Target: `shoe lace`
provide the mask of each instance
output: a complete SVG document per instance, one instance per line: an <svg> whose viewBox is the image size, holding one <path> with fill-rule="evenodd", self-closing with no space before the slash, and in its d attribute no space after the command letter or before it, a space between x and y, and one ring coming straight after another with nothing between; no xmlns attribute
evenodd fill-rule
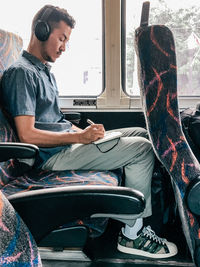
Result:
<svg viewBox="0 0 200 267"><path fill-rule="evenodd" d="M142 232L144 236L146 236L154 241L158 242L160 244L164 245L166 240L166 239L158 237L154 231L152 230L150 226L146 226L148 227L144 227Z"/></svg>

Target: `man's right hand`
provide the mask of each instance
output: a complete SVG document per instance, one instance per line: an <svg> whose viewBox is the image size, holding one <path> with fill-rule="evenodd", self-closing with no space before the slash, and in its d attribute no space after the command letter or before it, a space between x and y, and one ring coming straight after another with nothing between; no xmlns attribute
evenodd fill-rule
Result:
<svg viewBox="0 0 200 267"><path fill-rule="evenodd" d="M104 137L105 131L104 126L101 124L94 124L89 126L80 132L80 143L85 144L89 144L99 139Z"/></svg>

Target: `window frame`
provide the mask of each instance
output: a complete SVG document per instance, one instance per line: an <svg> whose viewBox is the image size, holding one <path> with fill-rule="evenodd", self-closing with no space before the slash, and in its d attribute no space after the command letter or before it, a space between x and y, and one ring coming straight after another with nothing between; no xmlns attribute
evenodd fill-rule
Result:
<svg viewBox="0 0 200 267"><path fill-rule="evenodd" d="M126 7L127 5L126 0L122 0L121 5L122 17L121 28L122 33L121 34L122 38L121 43L122 48L120 49L122 50L121 57L121 65L122 73L121 71L122 81L122 88L125 94L129 96L130 98L130 109L139 110L141 110L142 106L140 98L140 96L133 95L128 95L126 91L126 69L127 71L126 64ZM196 105L200 100L200 96L178 96L179 105L179 109L182 110L186 108L193 107L197 106ZM140 26L139 24L138 27Z"/></svg>
<svg viewBox="0 0 200 267"><path fill-rule="evenodd" d="M67 103L71 105L69 106L73 106L73 99L95 99L102 94L105 89L105 0L100 0L102 3L102 12L101 10L102 16L102 88L101 92L97 95L60 95L59 97L61 105L62 107L64 104L64 107Z"/></svg>

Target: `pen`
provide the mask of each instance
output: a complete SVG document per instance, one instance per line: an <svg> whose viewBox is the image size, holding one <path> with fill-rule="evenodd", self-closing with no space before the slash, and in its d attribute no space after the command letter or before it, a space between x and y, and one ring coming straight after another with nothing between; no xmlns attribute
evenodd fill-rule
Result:
<svg viewBox="0 0 200 267"><path fill-rule="evenodd" d="M87 119L87 123L91 125L96 124L94 122L89 119Z"/></svg>

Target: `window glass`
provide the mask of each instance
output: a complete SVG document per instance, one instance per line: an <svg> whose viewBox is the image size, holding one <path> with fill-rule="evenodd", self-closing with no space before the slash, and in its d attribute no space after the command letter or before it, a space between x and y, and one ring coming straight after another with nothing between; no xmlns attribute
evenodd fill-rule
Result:
<svg viewBox="0 0 200 267"><path fill-rule="evenodd" d="M69 44L66 48L65 52L52 66L52 71L55 75L57 82L60 96L92 96L99 95L102 91L103 84L102 81L103 74L102 73L102 49L102 0L53 0L32 0L34 1L21 0L15 1L11 0L7 0L2 3L0 13L0 26L3 30L7 30L18 34L23 38L24 44L24 49L26 49L28 44L31 32L31 27L32 19L38 10L46 4L50 4L64 8L73 16L76 21L76 25L72 32Z"/></svg>
<svg viewBox="0 0 200 267"><path fill-rule="evenodd" d="M150 9L149 24L162 24L168 26L173 33L175 41L177 58L178 74L178 90L179 96L200 96L200 2L197 0L189 0L191 1L184 0L180 1L168 0L150 0ZM139 1L126 0L126 89L127 93L133 96L135 95L139 95L139 90L137 82L136 58L133 47L134 37L134 31L140 24L140 18L143 1L137 0Z"/></svg>

